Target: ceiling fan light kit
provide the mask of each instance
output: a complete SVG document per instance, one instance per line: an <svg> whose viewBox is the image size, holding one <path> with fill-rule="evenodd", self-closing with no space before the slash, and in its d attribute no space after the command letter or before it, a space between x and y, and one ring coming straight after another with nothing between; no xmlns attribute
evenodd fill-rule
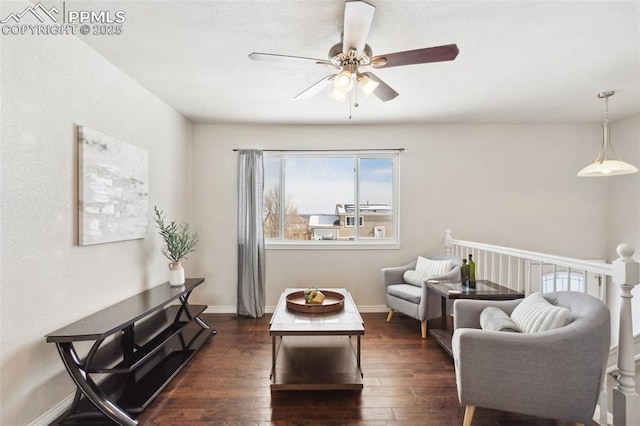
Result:
<svg viewBox="0 0 640 426"><path fill-rule="evenodd" d="M330 97L335 100L342 103L346 102L346 92L341 90L337 88L334 88L330 94Z"/></svg>
<svg viewBox="0 0 640 426"><path fill-rule="evenodd" d="M328 60L276 54L254 52L249 55L250 59L259 61L300 62L312 63L335 68L338 72L325 77L321 80L295 96L295 100L308 99L333 83L333 89L329 96L340 102L345 102L347 95L354 87L359 87L367 97L372 94L384 102L394 99L398 96L397 92L371 72L359 72L363 67L382 68L435 62L452 61L457 57L459 50L455 44L432 47L374 56L370 46L366 43L376 7L363 1L346 1L345 6L342 42L334 44L329 51Z"/></svg>
<svg viewBox="0 0 640 426"><path fill-rule="evenodd" d="M346 70L345 70L335 76L334 81L334 87L339 90L343 91L345 93L352 89L353 85L352 73Z"/></svg>
<svg viewBox="0 0 640 426"><path fill-rule="evenodd" d="M605 100L605 118L602 125L603 131L603 142L599 153L595 161L591 164L585 167L578 172L577 176L582 177L598 177L620 175L629 174L638 172L638 168L621 160L615 152L611 143L610 136L610 125L608 119L608 98L614 95L616 91L607 91L598 93L598 97Z"/></svg>
<svg viewBox="0 0 640 426"><path fill-rule="evenodd" d="M362 90L365 94L366 97L369 97L376 89L379 85L379 83L373 80L364 74L358 74L357 81L358 81L358 85Z"/></svg>

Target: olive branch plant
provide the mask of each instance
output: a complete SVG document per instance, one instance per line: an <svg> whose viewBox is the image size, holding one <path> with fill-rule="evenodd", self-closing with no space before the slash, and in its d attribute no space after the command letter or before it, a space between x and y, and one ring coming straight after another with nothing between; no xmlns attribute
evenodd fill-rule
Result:
<svg viewBox="0 0 640 426"><path fill-rule="evenodd" d="M161 236L164 242L164 246L161 249L162 254L168 259L176 263L180 262L182 259L186 259L186 255L195 251L195 247L199 241L199 235L195 232L191 231L190 226L184 222L179 225L174 221L168 223L164 220L166 216L163 211L154 206L155 215L154 220Z"/></svg>

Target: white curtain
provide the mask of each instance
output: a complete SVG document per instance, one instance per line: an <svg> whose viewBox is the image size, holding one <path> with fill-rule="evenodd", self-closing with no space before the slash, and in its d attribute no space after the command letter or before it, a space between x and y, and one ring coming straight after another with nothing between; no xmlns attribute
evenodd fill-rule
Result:
<svg viewBox="0 0 640 426"><path fill-rule="evenodd" d="M237 294L237 314L256 318L264 316L265 306L265 258L263 224L263 155L261 150L238 150L238 271Z"/></svg>

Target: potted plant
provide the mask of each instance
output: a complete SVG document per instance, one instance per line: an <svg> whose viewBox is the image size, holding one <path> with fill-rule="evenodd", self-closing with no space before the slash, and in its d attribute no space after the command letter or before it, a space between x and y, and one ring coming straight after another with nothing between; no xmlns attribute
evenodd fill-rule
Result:
<svg viewBox="0 0 640 426"><path fill-rule="evenodd" d="M167 223L164 212L154 206L155 215L154 220L164 243L161 249L162 254L172 262L169 263L170 275L170 284L176 286L184 285L185 280L185 276L181 261L186 258L186 255L195 251L195 247L199 241L199 235L195 232L191 231L189 225L183 222L179 225L174 221Z"/></svg>

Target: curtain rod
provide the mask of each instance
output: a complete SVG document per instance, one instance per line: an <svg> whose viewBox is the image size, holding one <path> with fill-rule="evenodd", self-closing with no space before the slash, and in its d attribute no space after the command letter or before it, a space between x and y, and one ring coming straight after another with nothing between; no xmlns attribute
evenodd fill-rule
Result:
<svg viewBox="0 0 640 426"><path fill-rule="evenodd" d="M402 152L405 151L405 148L391 148L387 149L265 149L260 151L267 152L358 152L365 151L369 152L376 151L398 151ZM239 148L235 148L231 151L235 152L239 151Z"/></svg>

